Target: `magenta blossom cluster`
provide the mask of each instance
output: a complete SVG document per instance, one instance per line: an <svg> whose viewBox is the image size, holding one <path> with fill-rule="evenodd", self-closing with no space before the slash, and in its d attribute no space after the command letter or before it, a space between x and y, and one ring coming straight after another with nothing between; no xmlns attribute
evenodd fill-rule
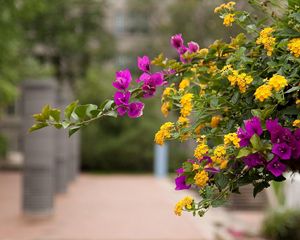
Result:
<svg viewBox="0 0 300 240"><path fill-rule="evenodd" d="M152 97L155 94L157 87L161 86L165 84L164 78L164 74L161 72L150 73L150 60L148 56L144 56L142 57L138 57L138 68L143 72L137 80L136 79L137 83L142 83L143 97L146 98Z"/></svg>
<svg viewBox="0 0 300 240"><path fill-rule="evenodd" d="M116 79L113 83L114 87L119 90L115 93L114 97L114 101L117 107L117 111L119 115L120 116L124 116L127 112L127 115L131 118L136 118L140 117L143 113L144 104L142 102L138 101L130 102L131 93L130 93L128 89L132 80L131 72L127 69L120 71L116 72Z"/></svg>
<svg viewBox="0 0 300 240"><path fill-rule="evenodd" d="M179 54L181 62L186 63L187 61L184 57L184 55L186 52L193 53L197 52L199 50L199 46L196 42L192 41L188 42L186 47L184 44L184 41L182 37L182 34L176 34L172 36L170 40L172 46L176 49L178 54Z"/></svg>
<svg viewBox="0 0 300 240"><path fill-rule="evenodd" d="M245 164L250 168L256 167L265 166L267 170L277 177L281 175L287 169L288 161L300 161L300 129L298 129L293 132L288 128L284 128L278 123L278 119L274 120L270 119L266 121L266 129L267 129L270 142L272 145L271 153L273 154L273 158L269 161L266 160L262 154L258 152L249 155L243 159ZM237 133L240 140L240 147L246 147L250 144L250 140L253 135L261 136L263 133L263 131L259 117L254 117L244 122L244 129L242 128L238 129Z"/></svg>

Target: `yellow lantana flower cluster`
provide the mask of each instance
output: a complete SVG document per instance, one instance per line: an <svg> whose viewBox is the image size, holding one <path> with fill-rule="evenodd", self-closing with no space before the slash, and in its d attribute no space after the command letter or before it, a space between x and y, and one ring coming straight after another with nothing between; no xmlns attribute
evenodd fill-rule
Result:
<svg viewBox="0 0 300 240"><path fill-rule="evenodd" d="M179 86L179 90L183 90L187 88L187 86L188 88L190 84L190 80L188 78L184 78L180 83Z"/></svg>
<svg viewBox="0 0 300 240"><path fill-rule="evenodd" d="M263 45L265 50L267 51L267 55L270 56L271 56L274 49L275 44L276 40L273 36L272 38L272 34L274 31L274 29L270 27L266 28L265 28L260 32L260 36L257 38L256 43L257 44L261 44Z"/></svg>
<svg viewBox="0 0 300 240"><path fill-rule="evenodd" d="M165 140L170 138L171 136L171 132L174 127L174 123L170 122L167 122L165 123L161 126L159 131L155 134L155 143L161 145L163 145Z"/></svg>
<svg viewBox="0 0 300 240"><path fill-rule="evenodd" d="M181 125L181 126L185 126L185 127L189 125L190 121L188 118L180 116L178 119L177 123Z"/></svg>
<svg viewBox="0 0 300 240"><path fill-rule="evenodd" d="M231 1L226 4L224 3L214 9L214 13L217 13L222 11L223 10L233 11L234 9L234 7L236 3L232 1Z"/></svg>
<svg viewBox="0 0 300 240"><path fill-rule="evenodd" d="M300 120L298 119L297 119L293 122L293 126L299 128L300 128Z"/></svg>
<svg viewBox="0 0 300 240"><path fill-rule="evenodd" d="M300 57L300 38L293 38L295 39L291 39L288 44L288 48L290 52L291 51L295 57L298 57L296 58Z"/></svg>
<svg viewBox="0 0 300 240"><path fill-rule="evenodd" d="M191 114L192 108L192 100L194 96L192 95L194 94L188 93L184 95L183 95L180 101L181 107L181 112L180 110L181 116L186 117L187 117Z"/></svg>
<svg viewBox="0 0 300 240"><path fill-rule="evenodd" d="M205 170L202 170L197 173L196 174L194 177L195 183L198 187L204 187L207 183L209 179L208 174Z"/></svg>
<svg viewBox="0 0 300 240"><path fill-rule="evenodd" d="M165 118L166 117L167 117L171 108L171 106L170 102L164 102L161 107L161 111Z"/></svg>
<svg viewBox="0 0 300 240"><path fill-rule="evenodd" d="M227 27L232 26L232 24L235 20L234 16L236 15L234 14L226 14L224 17L223 24Z"/></svg>
<svg viewBox="0 0 300 240"><path fill-rule="evenodd" d="M175 205L174 212L176 215L181 216L182 212L184 208L189 209L193 208L192 207L192 205L194 200L191 196L187 196L182 199Z"/></svg>
<svg viewBox="0 0 300 240"><path fill-rule="evenodd" d="M248 86L248 85L252 83L253 79L250 75L248 75L245 73L240 73L236 70L232 70L230 75L227 77L232 87L233 86L237 85L238 86L241 93L245 93Z"/></svg>
<svg viewBox="0 0 300 240"><path fill-rule="evenodd" d="M279 91L288 85L288 83L287 79L283 76L276 74L275 73L267 82L267 83L257 88L254 94L255 98L261 102L265 101L267 99L272 96L272 92L273 88L277 93Z"/></svg>
<svg viewBox="0 0 300 240"><path fill-rule="evenodd" d="M163 98L168 97L173 93L173 94L176 93L176 89L172 87L168 87L164 89L162 96Z"/></svg>
<svg viewBox="0 0 300 240"><path fill-rule="evenodd" d="M231 143L237 148L241 147L240 146L239 144L240 140L237 135L237 133L231 133L224 135L224 142L225 146L228 145L232 144Z"/></svg>
<svg viewBox="0 0 300 240"><path fill-rule="evenodd" d="M211 123L210 124L212 128L216 128L219 124L222 118L220 117L222 116L217 115L215 116L213 116L211 120Z"/></svg>
<svg viewBox="0 0 300 240"><path fill-rule="evenodd" d="M214 149L213 156L211 158L213 162L214 163L219 165L221 169L227 168L226 167L228 162L226 158L226 149L224 145L220 145L218 146Z"/></svg>
<svg viewBox="0 0 300 240"><path fill-rule="evenodd" d="M197 146L195 150L194 151L194 155L198 160L202 159L204 155L208 153L209 149L207 144L204 142L200 142Z"/></svg>

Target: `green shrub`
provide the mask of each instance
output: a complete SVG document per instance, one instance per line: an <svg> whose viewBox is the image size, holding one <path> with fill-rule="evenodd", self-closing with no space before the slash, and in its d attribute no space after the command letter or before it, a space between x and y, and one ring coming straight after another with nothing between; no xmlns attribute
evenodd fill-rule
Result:
<svg viewBox="0 0 300 240"><path fill-rule="evenodd" d="M264 222L262 227L262 231L263 235L269 239L274 240L299 240L300 238L300 210L290 209L288 210L284 210L273 212L267 216L267 217Z"/></svg>
<svg viewBox="0 0 300 240"><path fill-rule="evenodd" d="M6 156L7 150L7 142L6 138L2 135L0 133L0 158L2 158Z"/></svg>

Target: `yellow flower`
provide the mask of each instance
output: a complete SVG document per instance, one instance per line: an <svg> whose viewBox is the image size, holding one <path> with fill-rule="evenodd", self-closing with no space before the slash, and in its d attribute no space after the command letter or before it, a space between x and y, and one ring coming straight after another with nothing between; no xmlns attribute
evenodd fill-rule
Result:
<svg viewBox="0 0 300 240"><path fill-rule="evenodd" d="M294 127L300 128L300 120L298 119L294 121L293 124Z"/></svg>
<svg viewBox="0 0 300 240"><path fill-rule="evenodd" d="M208 64L209 68L207 72L209 74L215 75L216 71L218 70L217 66L215 62L211 62Z"/></svg>
<svg viewBox="0 0 300 240"><path fill-rule="evenodd" d="M164 102L161 107L161 111L164 116L167 117L169 113L171 107L170 102Z"/></svg>
<svg viewBox="0 0 300 240"><path fill-rule="evenodd" d="M206 171L203 170L199 172L195 175L194 180L195 180L195 184L199 187L202 187L206 185L209 179L208 174Z"/></svg>
<svg viewBox="0 0 300 240"><path fill-rule="evenodd" d="M203 124L201 124L197 126L194 131L195 131L195 134L200 135L201 133L201 129L202 129L206 126Z"/></svg>
<svg viewBox="0 0 300 240"><path fill-rule="evenodd" d="M202 159L205 154L207 154L207 153L209 149L207 145L203 142L199 144L198 145L194 151L194 155L197 159L201 160L199 159Z"/></svg>
<svg viewBox="0 0 300 240"><path fill-rule="evenodd" d="M240 92L242 93L246 92L248 85L252 83L253 79L251 76L244 73L239 74L237 70L232 70L230 75L227 77L232 87L233 86L238 85Z"/></svg>
<svg viewBox="0 0 300 240"><path fill-rule="evenodd" d="M217 115L212 117L211 122L210 124L212 128L216 128L219 124L221 120L221 116Z"/></svg>
<svg viewBox="0 0 300 240"><path fill-rule="evenodd" d="M198 170L200 167L200 165L195 163L193 165L193 170L192 171Z"/></svg>
<svg viewBox="0 0 300 240"><path fill-rule="evenodd" d="M186 78L185 78L180 82L179 87L180 90L184 90L185 88L189 87L190 83L190 80Z"/></svg>
<svg viewBox="0 0 300 240"><path fill-rule="evenodd" d="M203 48L203 49L198 50L198 55L199 53L200 57L206 57L209 51L207 48ZM199 64L201 67L203 64L203 60L201 60Z"/></svg>
<svg viewBox="0 0 300 240"><path fill-rule="evenodd" d="M173 93L176 93L176 89L175 89L171 87L168 87L164 89L162 96L163 98L168 97Z"/></svg>
<svg viewBox="0 0 300 240"><path fill-rule="evenodd" d="M232 26L232 24L235 20L234 18L235 14L229 14L225 15L223 22L223 24L227 27Z"/></svg>
<svg viewBox="0 0 300 240"><path fill-rule="evenodd" d="M177 123L178 123L183 126L187 126L190 122L190 120L188 118L180 116L178 119Z"/></svg>
<svg viewBox="0 0 300 240"><path fill-rule="evenodd" d="M268 82L268 86L269 85L274 89L277 91L279 91L284 88L284 87L288 85L287 80L285 77L277 74L276 74L272 76Z"/></svg>
<svg viewBox="0 0 300 240"><path fill-rule="evenodd" d="M174 213L179 216L181 216L182 212L184 208L188 209L192 209L192 205L194 201L194 199L192 197L188 196L186 196L177 203L176 204L174 209Z"/></svg>
<svg viewBox="0 0 300 240"><path fill-rule="evenodd" d="M300 38L293 38L295 39L291 39L288 44L288 50L293 53L294 56L298 58L299 56L300 58Z"/></svg>
<svg viewBox="0 0 300 240"><path fill-rule="evenodd" d="M228 162L229 161L226 160L222 161L220 165L220 169L223 169L227 167Z"/></svg>
<svg viewBox="0 0 300 240"><path fill-rule="evenodd" d="M236 3L232 1L231 1L226 4L224 3L214 9L214 13L217 13L221 11L226 9L226 10L230 11L234 10L233 6L234 7Z"/></svg>
<svg viewBox="0 0 300 240"><path fill-rule="evenodd" d="M181 107L181 116L186 117L187 117L191 114L192 108L192 104L193 94L189 93L184 95L183 95L180 101Z"/></svg>
<svg viewBox="0 0 300 240"><path fill-rule="evenodd" d="M229 71L233 71L232 65L230 63L229 65L225 65L221 70L222 71L220 71L222 75L227 72Z"/></svg>
<svg viewBox="0 0 300 240"><path fill-rule="evenodd" d="M300 106L300 99L297 99L296 102L297 107Z"/></svg>
<svg viewBox="0 0 300 240"><path fill-rule="evenodd" d="M268 28L264 28L260 33L260 36L257 38L256 43L257 44L261 44L263 45L265 50L267 51L267 55L270 56L271 56L274 49L275 44L276 40L273 36L272 38L272 34L274 31L274 29L269 27Z"/></svg>
<svg viewBox="0 0 300 240"><path fill-rule="evenodd" d="M218 157L221 157L226 155L226 150L225 146L221 145L220 145L216 147L214 151L214 155Z"/></svg>
<svg viewBox="0 0 300 240"><path fill-rule="evenodd" d="M159 131L155 134L155 143L160 144L158 145L163 145L165 139L169 139L171 136L171 132L174 127L174 123L170 122L167 122L165 123L161 126Z"/></svg>
<svg viewBox="0 0 300 240"><path fill-rule="evenodd" d="M224 143L225 145L229 145L229 144L233 143L233 145L237 148L241 147L240 146L239 144L240 140L237 135L236 133L228 133L230 134L226 134L224 137Z"/></svg>
<svg viewBox="0 0 300 240"><path fill-rule="evenodd" d="M261 102L265 101L267 99L272 96L272 86L268 85L263 85L259 87L258 87L255 92L254 94L255 98L256 99L260 101Z"/></svg>

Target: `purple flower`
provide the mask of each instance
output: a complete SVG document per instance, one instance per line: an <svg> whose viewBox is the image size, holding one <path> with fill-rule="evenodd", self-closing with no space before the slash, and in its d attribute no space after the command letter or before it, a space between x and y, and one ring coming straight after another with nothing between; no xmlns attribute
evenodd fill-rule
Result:
<svg viewBox="0 0 300 240"><path fill-rule="evenodd" d="M179 47L177 50L178 54L182 55L188 51L188 48L183 45L184 46Z"/></svg>
<svg viewBox="0 0 300 240"><path fill-rule="evenodd" d="M127 91L123 92L119 92L119 91L115 93L114 97L114 101L117 106L124 105L128 105L130 97L130 92Z"/></svg>
<svg viewBox="0 0 300 240"><path fill-rule="evenodd" d="M258 117L254 117L248 120L244 121L245 127L245 129L248 135L251 137L255 134L257 134L259 137L263 132L263 128L262 130L260 119Z"/></svg>
<svg viewBox="0 0 300 240"><path fill-rule="evenodd" d="M296 141L300 141L300 128L299 128L295 130L293 135L294 135Z"/></svg>
<svg viewBox="0 0 300 240"><path fill-rule="evenodd" d="M123 70L116 72L116 78L115 83L114 81L112 85L117 89L120 90L126 90L129 86L130 83L132 79L130 71L128 69L124 69L126 70Z"/></svg>
<svg viewBox="0 0 300 240"><path fill-rule="evenodd" d="M184 172L184 170L182 166L180 169L179 167L176 171L177 174L183 174Z"/></svg>
<svg viewBox="0 0 300 240"><path fill-rule="evenodd" d="M198 43L197 43L193 41L192 41L188 43L188 48L191 53L194 53L198 51L199 50L199 46Z"/></svg>
<svg viewBox="0 0 300 240"><path fill-rule="evenodd" d="M157 86L160 86L164 84L164 77L162 73L161 72L157 72L150 75L144 75L142 79L140 76L140 81L143 81L144 83L142 87L142 89L144 93L144 98L148 98L153 96L155 94Z"/></svg>
<svg viewBox="0 0 300 240"><path fill-rule="evenodd" d="M175 190L181 190L188 189L192 186L191 185L187 185L186 182L186 176L180 175L182 176L177 176L179 177L175 178L175 182L176 186Z"/></svg>
<svg viewBox="0 0 300 240"><path fill-rule="evenodd" d="M183 46L183 41L184 43L182 36L182 34L176 34L172 36L170 40L172 46L176 49L181 48L179 47Z"/></svg>
<svg viewBox="0 0 300 240"><path fill-rule="evenodd" d="M240 128L239 128L237 132L238 137L240 140L239 144L240 144L241 147L245 147L249 145L251 136L249 136L249 135L244 129Z"/></svg>
<svg viewBox="0 0 300 240"><path fill-rule="evenodd" d="M212 163L212 161L211 157L207 156L203 156L201 160L199 161L200 163L205 162L207 164Z"/></svg>
<svg viewBox="0 0 300 240"><path fill-rule="evenodd" d="M291 158L292 149L285 143L277 143L279 144L274 144L272 149L272 153L276 154L278 156L282 159L287 160Z"/></svg>
<svg viewBox="0 0 300 240"><path fill-rule="evenodd" d="M150 60L148 56L144 56L142 57L138 57L138 68L141 70L145 72L148 72L150 69Z"/></svg>
<svg viewBox="0 0 300 240"><path fill-rule="evenodd" d="M251 154L243 158L244 163L250 168L256 167L260 165L263 165L265 160L262 155L258 153L253 153L255 154Z"/></svg>
<svg viewBox="0 0 300 240"><path fill-rule="evenodd" d="M148 73L144 72L145 73L142 73L138 79L136 81L137 83L142 82L144 82L150 79L151 77L152 76Z"/></svg>
<svg viewBox="0 0 300 240"><path fill-rule="evenodd" d="M136 101L138 102L133 102L129 104L128 108L128 112L127 113L130 118L137 118L143 115L144 104L142 102Z"/></svg>
<svg viewBox="0 0 300 240"><path fill-rule="evenodd" d="M119 115L119 116L123 116L127 113L128 109L128 105L121 105L117 107L117 111Z"/></svg>
<svg viewBox="0 0 300 240"><path fill-rule="evenodd" d="M278 124L278 119L273 119L275 120L269 119L267 120L266 121L266 126L267 130L271 133L272 132L276 129L282 128L281 127L279 123Z"/></svg>
<svg viewBox="0 0 300 240"><path fill-rule="evenodd" d="M282 164L279 160L278 156L274 156L274 158L269 162L267 166L267 170L269 171L276 177L280 176L286 169L286 167L283 163Z"/></svg>

